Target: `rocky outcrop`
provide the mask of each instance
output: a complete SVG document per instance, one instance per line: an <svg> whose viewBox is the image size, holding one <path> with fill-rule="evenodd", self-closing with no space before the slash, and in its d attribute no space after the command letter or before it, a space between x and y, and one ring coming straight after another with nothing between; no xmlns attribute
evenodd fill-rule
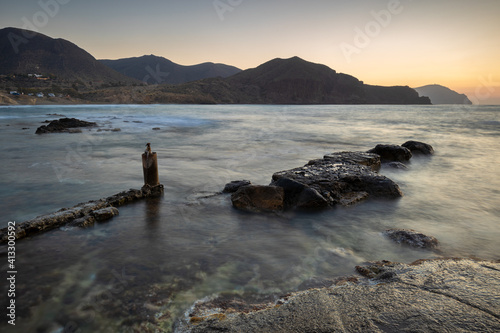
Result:
<svg viewBox="0 0 500 333"><path fill-rule="evenodd" d="M428 236L414 230L408 229L388 229L383 233L389 238L397 243L419 248L432 249L436 248L439 243L437 239L432 236Z"/></svg>
<svg viewBox="0 0 500 333"><path fill-rule="evenodd" d="M500 304L497 299L500 294L500 261L476 261L468 259L441 259L416 262L410 265L385 261L357 268L364 274L332 281L333 285L326 287L293 293L273 299L269 296L247 301L238 297L217 297L197 302L186 312L186 316L177 322L175 332L181 333L240 332L446 332L495 332L500 330Z"/></svg>
<svg viewBox="0 0 500 333"><path fill-rule="evenodd" d="M367 152L379 155L383 162L405 162L411 159L412 155L411 151L407 148L397 145L380 144L375 147Z"/></svg>
<svg viewBox="0 0 500 333"><path fill-rule="evenodd" d="M84 121L74 118L60 118L62 119L52 121L47 125L43 125L38 128L35 133L37 134L54 133L61 133L65 132L67 133L78 132L82 131L76 131L73 129L84 127L93 127L98 125L94 122L90 122Z"/></svg>
<svg viewBox="0 0 500 333"><path fill-rule="evenodd" d="M430 155L434 155L434 150L432 146L423 142L415 141L410 140L401 145L401 146L406 148L410 150L413 154Z"/></svg>
<svg viewBox="0 0 500 333"><path fill-rule="evenodd" d="M398 185L388 178L373 171L374 169L378 169L380 165L380 159L378 155L361 152L344 152L326 155L323 159L312 160L302 167L275 173L272 177L272 184L278 185L281 179L288 179L296 182L313 189L327 201L330 207L336 204L349 205L369 196L381 198L397 198L403 196Z"/></svg>
<svg viewBox="0 0 500 333"><path fill-rule="evenodd" d="M15 236L18 239L33 235L59 227L66 225L84 227L92 226L96 221L99 222L105 221L118 214L118 209L115 208L138 200L150 197L157 197L163 195L163 185L153 186L146 185L140 190L132 189L128 191L121 192L109 197L97 200L79 204L70 208L64 208L54 213L43 215L16 225ZM8 241L8 228L4 228L0 230L0 243Z"/></svg>

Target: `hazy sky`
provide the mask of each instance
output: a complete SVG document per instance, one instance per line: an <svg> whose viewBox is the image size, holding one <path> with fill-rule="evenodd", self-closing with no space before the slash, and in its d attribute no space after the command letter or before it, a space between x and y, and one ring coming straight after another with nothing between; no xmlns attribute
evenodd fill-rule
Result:
<svg viewBox="0 0 500 333"><path fill-rule="evenodd" d="M271 59L298 56L306 60L324 64L339 72L350 74L369 84L418 86L435 83L444 85L467 95L476 103L485 104L491 103L500 104L500 0L290 0L32 0L12 1L0 0L0 28L11 26L36 30L53 38L64 38L86 50L98 59L115 59L152 54L165 57L179 64L188 65L209 61L233 65L243 69L255 67Z"/></svg>

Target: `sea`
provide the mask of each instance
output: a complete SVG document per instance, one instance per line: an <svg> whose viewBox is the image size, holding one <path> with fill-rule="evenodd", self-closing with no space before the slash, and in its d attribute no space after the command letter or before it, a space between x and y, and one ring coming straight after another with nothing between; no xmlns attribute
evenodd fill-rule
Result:
<svg viewBox="0 0 500 333"><path fill-rule="evenodd" d="M143 184L141 156L148 141L158 156L159 177L166 190L162 198L139 201L119 208L119 216L86 229L64 227L15 242L14 251L0 244L1 294L0 332L171 332L177 320L184 320L195 302L223 295L243 298L269 294L277 297L300 289L308 281L356 275L355 266L379 260L408 263L421 259L448 257L471 257L492 260L500 258L500 106L439 106L335 105L307 106L267 105L77 105L73 106L0 106L0 227L5 227L84 202L103 198L131 188L140 189ZM273 173L301 166L328 153L343 151L366 151L380 144L402 144L410 139L433 145L435 153L432 157L414 156L403 171L383 166L379 172L399 184L404 196L395 200L368 200L349 207L337 207L319 212L245 213L232 208L230 195L220 193L227 182L244 179L260 185L269 185ZM412 229L439 239L438 250L416 249L393 242L383 234L389 228ZM81 133L34 134L45 121L69 117L98 123L98 127L82 129ZM12 299L15 304L15 327L8 316Z"/></svg>

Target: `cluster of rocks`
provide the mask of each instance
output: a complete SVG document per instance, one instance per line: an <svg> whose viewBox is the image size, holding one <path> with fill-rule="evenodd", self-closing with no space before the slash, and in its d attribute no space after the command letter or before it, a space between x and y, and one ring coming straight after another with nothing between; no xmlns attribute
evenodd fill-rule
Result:
<svg viewBox="0 0 500 333"><path fill-rule="evenodd" d="M163 193L163 184L155 186L144 185L140 190L132 189L104 198L79 204L70 208L64 208L54 213L43 215L16 225L15 235L16 239L22 238L63 226L87 227L91 226L96 222L104 222L119 214L117 207L142 199L152 197L160 197ZM8 228L4 228L0 230L0 243L8 241Z"/></svg>
<svg viewBox="0 0 500 333"><path fill-rule="evenodd" d="M382 163L392 163L392 166L401 168L402 163L409 161L413 154L431 155L434 151L431 145L415 141L409 141L401 145L378 145L374 148L366 152L339 152L326 155L321 159L313 160L301 167L278 172L272 175L272 182L268 186L258 185L252 185L250 181L235 181L226 185L224 192L232 193L231 198L233 206L238 209L251 212L272 212L290 209L323 209L337 205L348 206L370 197L377 198L398 198L403 195L398 185L390 179L378 173Z"/></svg>
<svg viewBox="0 0 500 333"><path fill-rule="evenodd" d="M82 131L78 128L85 127L92 127L97 126L97 123L84 121L74 118L61 118L61 119L50 121L46 121L49 125L43 125L38 128L35 133L37 134L54 133L78 133Z"/></svg>
<svg viewBox="0 0 500 333"><path fill-rule="evenodd" d="M500 261L485 261L466 259L437 259L435 260L420 260L409 265L384 261L371 263L365 266L358 266L357 271L362 275L339 278L326 287L317 288L295 292L270 300L269 295L259 300L245 300L236 295L211 298L196 302L191 309L186 312L186 316L177 322L175 332L193 333L202 332L382 332L500 332L500 304L497 299L500 294Z"/></svg>

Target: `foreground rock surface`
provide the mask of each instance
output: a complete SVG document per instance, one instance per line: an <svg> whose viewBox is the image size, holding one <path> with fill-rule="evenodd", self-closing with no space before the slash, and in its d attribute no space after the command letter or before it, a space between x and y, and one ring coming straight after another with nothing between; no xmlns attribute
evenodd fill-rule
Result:
<svg viewBox="0 0 500 333"><path fill-rule="evenodd" d="M333 286L293 293L272 302L265 298L262 303L246 304L242 301L222 302L217 299L196 303L176 325L176 332L371 332L498 332L500 328L500 262L478 261L467 259L442 259L438 260L419 261L409 265L400 263L380 262L365 267L366 271L373 273L370 277L353 277L336 280Z"/></svg>
<svg viewBox="0 0 500 333"><path fill-rule="evenodd" d="M40 126L36 131L35 134L55 133L72 132L72 129L83 127L93 127L98 125L94 122L90 122L84 121L74 118L60 118L62 119L52 121L47 125Z"/></svg>
<svg viewBox="0 0 500 333"><path fill-rule="evenodd" d="M133 189L119 193L109 197L79 204L70 208L64 208L54 213L43 215L16 225L15 235L16 239L19 239L46 231L69 224L70 226L87 227L91 226L96 222L106 221L119 213L117 207L142 199L150 197L157 197L163 195L163 185L153 186L145 185L141 190ZM0 230L0 243L8 241L8 228L4 228Z"/></svg>

